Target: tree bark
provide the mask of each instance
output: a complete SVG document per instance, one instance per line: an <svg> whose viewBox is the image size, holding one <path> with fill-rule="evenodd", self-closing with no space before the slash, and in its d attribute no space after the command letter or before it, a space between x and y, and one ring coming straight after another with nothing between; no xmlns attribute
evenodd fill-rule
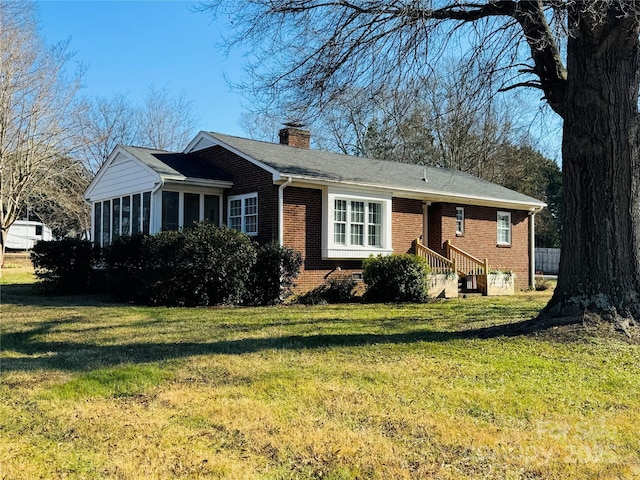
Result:
<svg viewBox="0 0 640 480"><path fill-rule="evenodd" d="M5 228L0 227L0 277L2 274L2 269L4 265L4 261L6 248L6 242L8 234L8 229L3 229Z"/></svg>
<svg viewBox="0 0 640 480"><path fill-rule="evenodd" d="M640 215L638 183L639 170L638 151L638 48L638 19L616 15L612 8L604 19L591 18L583 12L570 12L570 25L573 29L567 44L567 76L563 139L564 224L558 285L545 313L554 316L580 316L586 311L597 313L606 319L640 318Z"/></svg>

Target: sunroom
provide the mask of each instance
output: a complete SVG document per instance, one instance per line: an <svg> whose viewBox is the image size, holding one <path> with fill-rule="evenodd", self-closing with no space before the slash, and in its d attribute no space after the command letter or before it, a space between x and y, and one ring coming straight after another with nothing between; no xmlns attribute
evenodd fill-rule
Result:
<svg viewBox="0 0 640 480"><path fill-rule="evenodd" d="M229 175L202 159L195 156L136 147L117 146L85 192L85 199L92 207L93 242L97 246L104 247L120 236L140 234L154 234L162 230L180 230L198 221L207 220L219 226L222 216L223 192L233 184Z"/></svg>

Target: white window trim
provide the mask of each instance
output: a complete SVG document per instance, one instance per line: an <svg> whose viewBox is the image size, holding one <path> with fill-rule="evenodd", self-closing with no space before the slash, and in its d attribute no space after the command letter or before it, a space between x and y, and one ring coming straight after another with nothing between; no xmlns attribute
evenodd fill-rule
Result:
<svg viewBox="0 0 640 480"><path fill-rule="evenodd" d="M392 253L392 197L366 193L361 193L333 190L325 190L323 196L322 254L323 259L362 259L367 258L371 255L376 255L380 254L387 255ZM347 217L346 245L335 243L334 220L334 212L335 200L346 200L349 207L352 201L365 202L365 226L364 231L365 239L365 246L350 245L350 233L349 228L350 222L349 213ZM368 203L379 203L382 207L382 220L380 236L380 246L370 246L366 245L368 241Z"/></svg>
<svg viewBox="0 0 640 480"><path fill-rule="evenodd" d="M497 245L512 245L512 229L511 216L511 212L502 211L498 211L496 219L497 223ZM508 242L501 241L501 237L500 232L501 232L500 223L500 217L508 217Z"/></svg>
<svg viewBox="0 0 640 480"><path fill-rule="evenodd" d="M459 235L464 235L465 231L465 212L464 207L456 207L456 234ZM461 213L461 218L460 222L461 228L457 228L459 227L458 218L458 213Z"/></svg>
<svg viewBox="0 0 640 480"><path fill-rule="evenodd" d="M230 218L231 202L235 200L241 200L241 227L239 231L246 234L250 236L257 236L259 231L259 207L258 196L257 192L248 194L229 196L227 202L227 225L231 226L230 225ZM245 208L246 200L250 198L256 198L256 232L246 232L246 219Z"/></svg>
<svg viewBox="0 0 640 480"><path fill-rule="evenodd" d="M113 201L119 198L120 202L119 217L118 221L120 230L118 236L128 236L132 234L133 208L133 196L140 195L140 213L138 226L139 232L143 232L144 222L144 196L147 192L152 196L152 191L146 190L144 191L136 192L129 194L125 194L94 201L92 205L92 234L95 243L102 247L110 245L115 240L113 225ZM125 233L122 230L123 208L123 198L129 198L129 231ZM108 203L109 217L109 236L108 243L104 241L104 227L103 223L105 203ZM151 222L154 214L153 199L150 199L150 209L149 214L150 230L151 232ZM101 204L101 218L95 218L95 204ZM100 233L100 239L96 242L98 229Z"/></svg>
<svg viewBox="0 0 640 480"><path fill-rule="evenodd" d="M199 195L199 214L198 221L204 221L204 199L206 195L213 196L217 196L219 199L219 219L222 219L222 208L224 203L223 198L223 193L218 191L212 192L193 189L180 189L168 187L159 191L156 201L157 201L156 209L158 213L156 220L158 227L156 233L162 230L162 196L164 192L171 192L179 194L178 211L178 231L184 230L184 200L185 194L195 194ZM220 220L220 224L225 223Z"/></svg>

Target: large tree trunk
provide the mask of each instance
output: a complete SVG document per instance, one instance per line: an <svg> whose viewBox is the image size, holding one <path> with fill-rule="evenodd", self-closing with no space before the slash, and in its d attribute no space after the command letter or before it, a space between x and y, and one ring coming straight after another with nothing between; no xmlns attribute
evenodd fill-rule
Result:
<svg viewBox="0 0 640 480"><path fill-rule="evenodd" d="M557 289L545 312L553 316L580 316L585 311L596 312L609 321L623 317L640 318L640 213L638 189L639 166L638 155L638 25L635 19L621 18L612 12L600 23L583 12L569 23L575 28L567 44L567 78L563 141L564 218L561 261Z"/></svg>

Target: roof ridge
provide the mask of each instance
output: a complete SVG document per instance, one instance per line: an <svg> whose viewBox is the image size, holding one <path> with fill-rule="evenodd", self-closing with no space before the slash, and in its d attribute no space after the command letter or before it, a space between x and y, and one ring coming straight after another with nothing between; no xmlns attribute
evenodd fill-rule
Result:
<svg viewBox="0 0 640 480"><path fill-rule="evenodd" d="M149 147L133 145L127 145L121 144L122 147L127 148L131 148L147 150L159 152L170 153L181 153L183 152L172 151L161 149Z"/></svg>

